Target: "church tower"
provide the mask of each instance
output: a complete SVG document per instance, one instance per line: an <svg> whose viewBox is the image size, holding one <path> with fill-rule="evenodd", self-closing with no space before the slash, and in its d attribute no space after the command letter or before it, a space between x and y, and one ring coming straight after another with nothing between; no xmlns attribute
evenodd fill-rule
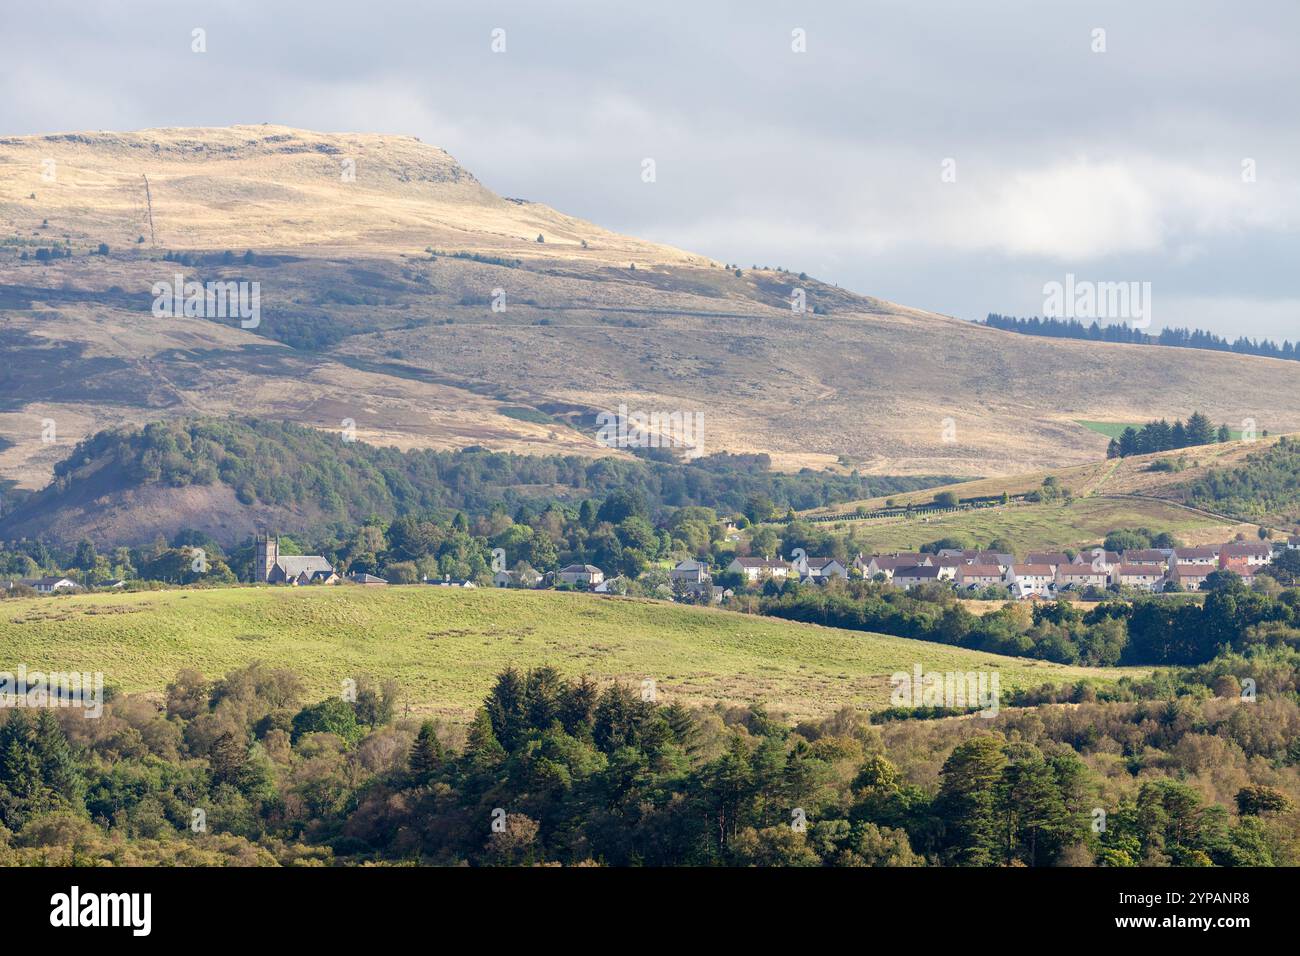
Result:
<svg viewBox="0 0 1300 956"><path fill-rule="evenodd" d="M272 572L279 561L279 540L277 535L274 539L268 534L255 534L254 571L254 577L256 581L266 582L270 581Z"/></svg>

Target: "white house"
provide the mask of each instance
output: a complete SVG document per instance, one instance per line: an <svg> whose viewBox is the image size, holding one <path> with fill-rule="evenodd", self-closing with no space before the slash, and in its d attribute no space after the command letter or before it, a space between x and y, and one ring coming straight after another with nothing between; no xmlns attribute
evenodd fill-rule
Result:
<svg viewBox="0 0 1300 956"><path fill-rule="evenodd" d="M1219 557L1221 567L1226 567L1229 562L1236 564L1244 558L1247 565L1251 567L1257 567L1270 563L1272 559L1272 545L1268 542L1263 540L1254 542L1236 542L1225 544L1221 547Z"/></svg>
<svg viewBox="0 0 1300 956"><path fill-rule="evenodd" d="M1049 565L1013 564L1006 574L1006 584L1017 598L1024 598L1034 594L1048 596L1055 586L1056 569Z"/></svg>
<svg viewBox="0 0 1300 956"><path fill-rule="evenodd" d="M766 558L744 557L737 557L727 567L727 571L740 574L750 583L756 582L766 577L781 579L787 575L789 568L785 562L780 560L773 561Z"/></svg>
<svg viewBox="0 0 1300 956"><path fill-rule="evenodd" d="M806 560L809 578L820 583L836 576L847 581L848 575L848 569L839 561L832 557L807 557Z"/></svg>
<svg viewBox="0 0 1300 956"><path fill-rule="evenodd" d="M680 562L670 570L670 579L675 582L680 582L697 584L702 583L710 578L709 569L706 564L692 559L688 559Z"/></svg>
<svg viewBox="0 0 1300 956"><path fill-rule="evenodd" d="M906 589L920 584L940 581L940 568L932 566L916 566L895 568L891 579L894 586Z"/></svg>
<svg viewBox="0 0 1300 956"><path fill-rule="evenodd" d="M1089 565L1068 564L1057 566L1055 584L1057 589L1071 588L1079 590L1092 586L1100 588L1105 588L1109 582L1109 570Z"/></svg>
<svg viewBox="0 0 1300 956"><path fill-rule="evenodd" d="M1218 562L1219 546L1204 546L1202 547L1189 547L1175 549L1173 560L1181 564L1191 564L1217 566Z"/></svg>
<svg viewBox="0 0 1300 956"><path fill-rule="evenodd" d="M28 578L15 579L7 581L7 588L12 589L17 585L29 587L42 594L49 594L66 590L75 590L79 588L78 583L68 577L52 577Z"/></svg>
<svg viewBox="0 0 1300 956"><path fill-rule="evenodd" d="M1107 574L1113 566L1121 563L1121 558L1118 553L1099 548L1095 548L1077 553L1072 564L1077 567L1086 567Z"/></svg>
<svg viewBox="0 0 1300 956"><path fill-rule="evenodd" d="M883 574L886 580L892 580L896 570L902 568L932 566L933 561L932 556L927 554L912 553L910 554L880 555L872 555L863 567L863 574L868 580L872 579L878 574Z"/></svg>
<svg viewBox="0 0 1300 956"><path fill-rule="evenodd" d="M1111 583L1123 587L1136 588L1142 590L1153 591L1162 590L1166 576L1164 569L1149 565L1120 565L1112 568L1110 575Z"/></svg>
<svg viewBox="0 0 1300 956"><path fill-rule="evenodd" d="M503 588L526 588L533 589L539 587L544 580L544 576L528 565L514 571L502 570L495 573L492 578L494 587Z"/></svg>
<svg viewBox="0 0 1300 956"><path fill-rule="evenodd" d="M557 579L561 584L574 585L585 585L591 588L601 583L604 579L604 573L600 568L587 564L574 564L562 568L557 574Z"/></svg>
<svg viewBox="0 0 1300 956"><path fill-rule="evenodd" d="M939 554L934 557L930 563L934 566L938 567L944 572L940 575L945 579L950 580L955 580L957 570L967 564L965 558L961 556L947 555Z"/></svg>

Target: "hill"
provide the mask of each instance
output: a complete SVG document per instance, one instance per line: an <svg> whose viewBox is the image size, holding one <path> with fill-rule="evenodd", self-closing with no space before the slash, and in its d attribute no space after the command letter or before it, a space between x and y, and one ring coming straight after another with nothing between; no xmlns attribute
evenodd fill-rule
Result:
<svg viewBox="0 0 1300 956"><path fill-rule="evenodd" d="M1181 416L1194 407L1230 425L1250 416L1274 432L1300 428L1297 363L1216 352L1036 338L975 325L843 290L792 269L740 267L613 233L536 203L497 196L441 150L402 136L321 133L270 126L54 134L0 139L0 337L8 359L0 382L0 476L30 490L44 486L67 445L108 426L187 416L245 414L336 430L349 420L362 440L404 448L488 447L506 451L609 455L593 435L595 415L618 408L702 413L709 450L768 453L779 468L813 467L873 474L1003 475L1082 464L1103 455L1107 439L1080 423ZM153 285L182 279L260 282L261 318L255 329L227 320L157 317L150 312ZM809 309L797 314L790 305L801 288Z"/></svg>
<svg viewBox="0 0 1300 956"><path fill-rule="evenodd" d="M665 508L697 505L738 514L751 494L763 494L784 509L848 500L871 489L897 491L942 482L945 478L864 478L825 473L787 474L771 471L763 456L710 455L685 462L644 458L519 455L475 449L457 451L381 448L300 425L256 419L174 419L137 428L101 432L81 442L55 468L55 480L46 488L0 513L0 540L28 538L69 546L85 538L101 546L139 545L186 530L199 531L227 547L245 541L259 526L319 539L333 531L346 531L374 516L388 520L404 515L460 511L480 515L499 505L513 512L520 503L601 499L615 491L636 495L656 515Z"/></svg>
<svg viewBox="0 0 1300 956"><path fill-rule="evenodd" d="M396 679L411 708L463 720L484 697L500 669L550 664L568 676L589 675L635 684L652 678L662 699L695 703L763 701L773 712L787 711L792 717L826 716L845 705L887 706L890 674L921 664L926 671L998 671L1003 690L1085 679L1113 680L1133 669L1067 667L905 639L657 602L549 592L443 589L419 585L399 588L241 588L90 595L0 602L0 668L103 671L106 684L124 691L157 691L186 666L214 677L254 660L297 672L313 696L336 694L344 678Z"/></svg>
<svg viewBox="0 0 1300 956"><path fill-rule="evenodd" d="M1300 527L1300 444L1293 437L1287 436L1265 446L1253 449L1242 458L1220 462L1218 467L1202 470L1196 477L1178 488L1184 499L1194 505L1248 518L1254 521L1281 526Z"/></svg>
<svg viewBox="0 0 1300 956"><path fill-rule="evenodd" d="M1283 435L1249 440L1239 440L1097 462L1069 468L972 481L807 510L802 516L837 532L851 529L862 547L883 550L910 550L938 538L966 536L980 546L998 538L1010 542L1016 551L1095 547L1110 530L1144 527L1157 534L1168 531L1187 545L1218 543L1242 534L1253 540L1261 522L1280 526L1296 520L1294 442ZM961 498L1026 495L1040 488L1051 477L1070 496L1035 502L1016 500L994 507L946 513L863 520L853 516L856 511L872 512L888 504L923 506L947 491ZM1260 485L1270 489L1264 499Z"/></svg>

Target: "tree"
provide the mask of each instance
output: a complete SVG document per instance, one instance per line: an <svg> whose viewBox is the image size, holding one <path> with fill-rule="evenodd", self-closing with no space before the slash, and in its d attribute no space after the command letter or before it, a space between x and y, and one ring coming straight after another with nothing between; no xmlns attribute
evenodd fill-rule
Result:
<svg viewBox="0 0 1300 956"><path fill-rule="evenodd" d="M505 756L505 752L495 735L491 719L488 714L486 708L480 708L476 713L475 718L468 731L464 756L471 767L480 770L488 769L497 765Z"/></svg>
<svg viewBox="0 0 1300 956"><path fill-rule="evenodd" d="M68 809L84 812L85 781L70 744L53 713L46 708L33 720L24 710L16 710L0 727L0 825L17 832L32 816L58 809Z"/></svg>
<svg viewBox="0 0 1300 956"><path fill-rule="evenodd" d="M1244 816L1257 816L1264 813L1275 812L1282 813L1293 809L1293 804L1286 794L1274 788L1261 785L1250 785L1239 790L1235 798L1239 813Z"/></svg>
<svg viewBox="0 0 1300 956"><path fill-rule="evenodd" d="M537 851L536 842L539 831L539 824L525 814L513 813L504 818L504 828L499 830L493 828L484 848L486 861L491 865L506 866L519 866L526 865L534 861Z"/></svg>
<svg viewBox="0 0 1300 956"><path fill-rule="evenodd" d="M249 783L248 766L249 758L247 741L229 731L220 734L214 742L208 756L209 771L214 784L227 784L241 790Z"/></svg>
<svg viewBox="0 0 1300 956"><path fill-rule="evenodd" d="M523 677L512 666L499 674L496 682L484 703L484 709L490 721L494 738L508 752L513 752L521 743L528 728L525 700L525 686Z"/></svg>
<svg viewBox="0 0 1300 956"><path fill-rule="evenodd" d="M1214 443L1216 437L1214 429L1208 417L1197 411L1190 416L1185 427L1187 445L1202 445Z"/></svg>
<svg viewBox="0 0 1300 956"><path fill-rule="evenodd" d="M1070 817L1053 771L1038 749L1030 745L1020 744L1010 749L1012 759L1003 770L996 788L996 804L1003 840L1004 860L1008 865L1018 860L1032 866L1052 861L1069 839Z"/></svg>
<svg viewBox="0 0 1300 956"><path fill-rule="evenodd" d="M436 732L436 725L431 721L424 721L416 738L412 745L408 759L408 767L413 777L420 783L428 783L443 764L444 752Z"/></svg>
<svg viewBox="0 0 1300 956"><path fill-rule="evenodd" d="M339 697L333 697L302 709L293 717L291 738L295 743L304 735L312 733L330 733L339 737L348 745L356 743L365 733L357 721L355 710L351 704Z"/></svg>
<svg viewBox="0 0 1300 956"><path fill-rule="evenodd" d="M744 516L753 524L759 524L770 520L775 510L775 506L770 497L761 493L754 493L747 498L744 509Z"/></svg>
<svg viewBox="0 0 1300 956"><path fill-rule="evenodd" d="M934 806L944 824L947 858L959 865L985 866L993 863L1002 856L996 812L996 788L1007 761L1003 753L1001 739L981 735L955 747L941 769L941 787Z"/></svg>
<svg viewBox="0 0 1300 956"><path fill-rule="evenodd" d="M645 517L648 513L648 508L644 497L638 492L620 489L609 494L599 508L596 520L616 525L633 516Z"/></svg>

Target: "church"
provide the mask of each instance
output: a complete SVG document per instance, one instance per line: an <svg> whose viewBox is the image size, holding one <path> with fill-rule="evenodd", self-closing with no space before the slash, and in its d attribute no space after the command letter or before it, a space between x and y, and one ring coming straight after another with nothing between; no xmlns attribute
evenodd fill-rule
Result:
<svg viewBox="0 0 1300 956"><path fill-rule="evenodd" d="M280 538L268 535L255 535L254 566L254 579L273 584L305 585L310 584L334 584L339 581L339 577L327 559L319 555L280 555Z"/></svg>

